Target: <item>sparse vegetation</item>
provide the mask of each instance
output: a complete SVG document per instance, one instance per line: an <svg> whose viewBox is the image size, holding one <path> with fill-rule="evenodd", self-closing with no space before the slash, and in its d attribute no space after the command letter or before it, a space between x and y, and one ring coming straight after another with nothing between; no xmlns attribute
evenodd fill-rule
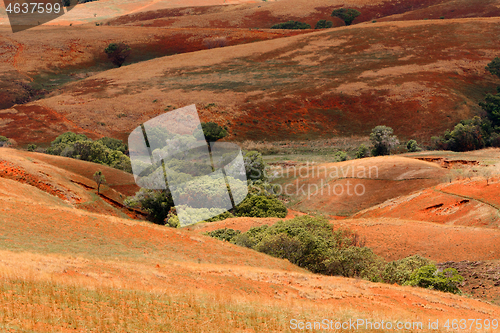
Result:
<svg viewBox="0 0 500 333"><path fill-rule="evenodd" d="M290 21L282 23L279 23L272 26L271 29L294 29L292 30L299 29L311 29L311 25L302 22L290 20Z"/></svg>
<svg viewBox="0 0 500 333"><path fill-rule="evenodd" d="M99 170L95 172L93 176L93 180L96 182L97 186L97 194L101 193L100 192L100 187L101 185L106 183L106 179L104 175L103 175L101 170Z"/></svg>
<svg viewBox="0 0 500 333"><path fill-rule="evenodd" d="M10 141L7 137L3 136L0 136L0 147L6 147L10 145Z"/></svg>
<svg viewBox="0 0 500 333"><path fill-rule="evenodd" d="M342 8L338 9L335 9L332 13L331 17L338 17L342 19L345 23L347 27L348 26L352 24L352 22L362 13L355 9L349 8Z"/></svg>
<svg viewBox="0 0 500 333"><path fill-rule="evenodd" d="M370 152L367 146L363 144L361 144L356 152L356 158L360 159L361 158L365 158L369 156Z"/></svg>

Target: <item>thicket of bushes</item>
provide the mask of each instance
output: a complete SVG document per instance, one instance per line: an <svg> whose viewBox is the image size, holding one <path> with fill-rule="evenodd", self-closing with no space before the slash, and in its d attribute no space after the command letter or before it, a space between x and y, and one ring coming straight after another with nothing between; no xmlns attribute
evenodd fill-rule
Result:
<svg viewBox="0 0 500 333"><path fill-rule="evenodd" d="M252 228L246 232L242 232L226 228L208 232L207 235L283 259L313 272L328 275L338 275L346 277L359 277L376 282L417 286L455 293L460 293L458 287L463 279L457 272L448 269L440 273L430 260L417 255L387 263L368 248L364 246L364 241L354 231L343 229L334 230L331 224L326 219L307 216L301 216L289 220L279 221L271 226L264 225Z"/></svg>
<svg viewBox="0 0 500 333"><path fill-rule="evenodd" d="M271 27L271 29L311 29L311 25L302 22L290 20L291 21L276 24Z"/></svg>
<svg viewBox="0 0 500 333"><path fill-rule="evenodd" d="M40 151L49 154L73 158L105 165L128 172L132 173L130 158L125 154L128 149L127 145L120 140L107 137L94 141L82 134L78 134L71 132L67 132L57 137L46 150Z"/></svg>

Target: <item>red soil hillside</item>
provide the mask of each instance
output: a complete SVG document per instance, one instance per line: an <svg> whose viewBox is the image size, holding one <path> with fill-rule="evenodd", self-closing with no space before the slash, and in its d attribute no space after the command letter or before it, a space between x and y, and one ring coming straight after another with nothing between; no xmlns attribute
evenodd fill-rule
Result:
<svg viewBox="0 0 500 333"><path fill-rule="evenodd" d="M204 27L208 26L226 28L269 28L276 23L296 20L307 23L314 27L317 22L322 19L330 20L334 23L334 27L343 26L344 22L340 19L331 17L332 10L342 7L358 9L361 15L355 19L354 24L375 20L400 20L432 18L437 19L444 15L448 18L479 17L491 17L500 15L500 10L497 6L500 2L496 0L485 1L481 0L464 0L460 1L444 0L377 0L373 1L361 0L281 0L234 5L197 7L175 8L144 11L113 18L107 21L112 25L159 26L174 27Z"/></svg>
<svg viewBox="0 0 500 333"><path fill-rule="evenodd" d="M499 318L500 309L496 306L475 300L419 288L393 286L352 279L321 276L309 273L282 260L190 232L79 210L32 186L10 179L0 178L0 286L8 299L0 328L7 328L14 320L17 327L38 332L71 331L83 332L92 326L100 332L126 330L124 324L152 331L185 332L191 326L195 328L189 332L219 332L221 327L233 332L254 331L277 332L289 331L290 318L318 320L323 317L341 320L349 317L391 320L441 320L445 317ZM42 309L27 307L32 302L39 303ZM398 304L397 314L393 309L394 304ZM252 316L258 316L259 320L251 320ZM51 310L44 312L45 304ZM101 316L102 310L110 316ZM52 316L58 316L58 320L52 320ZM61 294L68 295L63 301ZM35 162L37 154L31 156Z"/></svg>
<svg viewBox="0 0 500 333"><path fill-rule="evenodd" d="M36 98L65 83L81 80L103 70L114 68L104 51L110 42L125 42L131 47L131 54L124 65L154 58L206 49L210 46L210 40L218 37L223 38L225 45L235 45L295 35L301 33L294 31L256 31L206 28L202 29L169 29L124 27L68 26L61 27L53 26L41 26L24 33L11 33L8 27L0 27L0 76L0 109L8 108L16 104L21 104ZM36 112L29 115L35 123L44 118ZM63 121L52 119L51 124Z"/></svg>
<svg viewBox="0 0 500 333"><path fill-rule="evenodd" d="M108 71L69 85L52 93L52 97L28 104L43 106L55 111L79 127L103 135L110 133L123 140L140 123L173 108L196 103L203 121L211 120L228 126L232 140L257 139L303 139L337 135L363 135L377 125L384 124L393 127L397 135L403 138L413 137L426 139L451 127L459 121L480 112L477 102L497 84L493 77L485 72L484 66L500 52L496 37L500 32L499 18L382 23L354 26L276 40L196 52L148 61ZM19 132L10 134L14 139L30 129L19 124L13 128ZM3 124L14 118L4 111L0 116ZM405 39L405 46L401 47L401 39ZM128 116L118 118L119 113Z"/></svg>
<svg viewBox="0 0 500 333"><path fill-rule="evenodd" d="M494 228L498 228L500 223L500 149L491 148L478 151L463 153L441 152L425 152L406 155L419 160L431 161L449 170L448 175L443 179L441 184L406 195L399 196L355 214L354 218L372 218L385 217L418 220L453 225L480 226Z"/></svg>
<svg viewBox="0 0 500 333"><path fill-rule="evenodd" d="M134 195L139 189L135 183L133 175L128 173L98 164L56 156L18 151L13 149L1 148L0 153L0 179L9 180L9 182L3 184L7 190L13 181L38 189L58 199L60 203L88 211L122 217L144 218L144 214L124 207L123 202L126 197ZM92 178L96 170L101 170L106 178L107 184L101 187L100 195L97 195L96 185ZM12 194L16 196L16 191L12 190Z"/></svg>
<svg viewBox="0 0 500 333"><path fill-rule="evenodd" d="M319 164L314 166L302 165L297 165L292 168L288 167L276 169L277 175L275 182L280 184L284 194L289 196L291 208L302 212L319 212L325 214L337 216L349 216L359 211L398 196L427 188L442 182L447 171L436 164L403 157L386 157L368 158L336 163Z"/></svg>

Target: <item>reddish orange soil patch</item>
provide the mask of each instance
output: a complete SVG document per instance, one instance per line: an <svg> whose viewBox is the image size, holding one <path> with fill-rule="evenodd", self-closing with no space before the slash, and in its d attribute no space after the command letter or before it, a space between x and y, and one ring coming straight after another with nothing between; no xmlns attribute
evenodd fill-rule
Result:
<svg viewBox="0 0 500 333"><path fill-rule="evenodd" d="M426 257L438 262L468 260L472 261L500 259L500 231L493 229L439 225L426 222L385 218L371 219L360 219L346 220L333 222L335 227L348 227L356 231L366 239L366 246L372 249L377 254L388 260L395 260L416 254Z"/></svg>

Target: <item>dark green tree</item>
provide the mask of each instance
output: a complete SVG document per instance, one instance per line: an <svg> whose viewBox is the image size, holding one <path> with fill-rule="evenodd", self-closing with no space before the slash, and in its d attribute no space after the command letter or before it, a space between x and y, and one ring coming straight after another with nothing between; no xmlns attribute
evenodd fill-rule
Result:
<svg viewBox="0 0 500 333"><path fill-rule="evenodd" d="M200 140L204 137L208 142L214 142L227 136L228 135L227 128L224 128L216 123L212 122L202 123L198 127L193 134L196 138Z"/></svg>
<svg viewBox="0 0 500 333"><path fill-rule="evenodd" d="M311 25L302 22L290 20L291 21L276 24L271 27L271 29L294 29L292 30L299 29L311 29Z"/></svg>
<svg viewBox="0 0 500 333"><path fill-rule="evenodd" d="M373 156L390 155L392 149L396 147L399 143L399 141L395 135L393 135L393 129L389 127L385 126L376 126L372 131L370 135L370 140L373 146L372 153Z"/></svg>
<svg viewBox="0 0 500 333"><path fill-rule="evenodd" d="M331 16L334 17L338 17L342 19L345 22L346 26L347 26L351 25L355 18L362 14L358 11L354 9L348 8L341 8L333 11Z"/></svg>
<svg viewBox="0 0 500 333"><path fill-rule="evenodd" d="M317 22L315 26L315 29L324 29L333 27L333 22L322 19Z"/></svg>
<svg viewBox="0 0 500 333"><path fill-rule="evenodd" d="M129 56L131 52L131 48L127 44L121 43L110 43L104 50L111 62L120 68L122 65L126 60Z"/></svg>

